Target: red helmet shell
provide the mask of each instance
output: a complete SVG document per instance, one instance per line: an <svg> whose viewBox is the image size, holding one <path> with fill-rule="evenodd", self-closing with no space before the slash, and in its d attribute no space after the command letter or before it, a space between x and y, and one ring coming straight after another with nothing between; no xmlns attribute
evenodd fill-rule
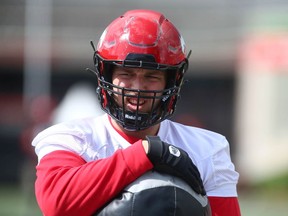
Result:
<svg viewBox="0 0 288 216"><path fill-rule="evenodd" d="M124 61L129 53L144 54L149 54L154 56L156 62L160 64L171 65L177 65L186 59L185 50L185 44L182 37L174 25L167 19L161 13L149 10L133 10L127 12L113 21L105 30L100 38L97 48L97 52L103 59L108 60Z"/></svg>

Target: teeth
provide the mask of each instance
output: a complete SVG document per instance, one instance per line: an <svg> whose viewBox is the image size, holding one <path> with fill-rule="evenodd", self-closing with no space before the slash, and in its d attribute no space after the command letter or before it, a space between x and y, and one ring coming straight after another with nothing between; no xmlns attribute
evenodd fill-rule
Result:
<svg viewBox="0 0 288 216"><path fill-rule="evenodd" d="M136 105L137 105L137 100L135 99L129 99L129 103ZM139 100L139 105L140 105L144 104L144 100Z"/></svg>

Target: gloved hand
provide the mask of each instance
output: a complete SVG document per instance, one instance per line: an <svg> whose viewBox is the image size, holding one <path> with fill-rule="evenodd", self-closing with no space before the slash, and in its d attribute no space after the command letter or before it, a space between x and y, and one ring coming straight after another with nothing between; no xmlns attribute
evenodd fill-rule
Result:
<svg viewBox="0 0 288 216"><path fill-rule="evenodd" d="M197 168L193 163L191 159L187 153L183 150L170 144L161 141L161 139L157 136L146 136L148 143L148 151L147 155L150 160L154 166L154 170L160 172L173 175L181 178L188 183L195 192L202 195L206 195L206 194L200 174Z"/></svg>

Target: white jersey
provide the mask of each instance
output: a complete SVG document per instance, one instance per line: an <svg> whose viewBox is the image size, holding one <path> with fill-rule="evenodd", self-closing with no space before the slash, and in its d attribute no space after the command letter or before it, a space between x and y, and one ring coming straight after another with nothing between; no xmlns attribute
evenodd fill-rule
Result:
<svg viewBox="0 0 288 216"><path fill-rule="evenodd" d="M162 141L166 142L179 147L186 151L189 155L194 163L198 168L202 178L204 186L208 196L234 197L237 196L236 186L238 181L239 175L236 171L230 157L229 144L224 136L210 131L194 127L186 126L169 120L165 120L160 123L160 128L158 134ZM52 126L38 134L35 138L32 143L38 156L39 161L47 154L56 150L67 150L75 153L81 156L87 162L92 161L111 156L117 149L124 149L132 145L126 140L112 127L107 114L97 117L84 119L62 123Z"/></svg>

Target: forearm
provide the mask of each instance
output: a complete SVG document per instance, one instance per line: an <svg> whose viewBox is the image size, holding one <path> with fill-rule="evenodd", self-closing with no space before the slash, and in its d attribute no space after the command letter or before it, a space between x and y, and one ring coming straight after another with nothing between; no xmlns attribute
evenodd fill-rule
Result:
<svg viewBox="0 0 288 216"><path fill-rule="evenodd" d="M209 202L211 207L212 215L213 216L228 216L226 215L233 216L241 216L241 213L239 205L238 198L236 197L214 197L208 196Z"/></svg>
<svg viewBox="0 0 288 216"><path fill-rule="evenodd" d="M67 151L56 151L51 153L43 158L37 168L36 194L39 205L44 214L51 215L90 215L105 204L109 200L119 193L123 188L147 171L153 167L149 160L148 160L140 141L126 149L117 151L112 157L87 163L79 156Z"/></svg>

